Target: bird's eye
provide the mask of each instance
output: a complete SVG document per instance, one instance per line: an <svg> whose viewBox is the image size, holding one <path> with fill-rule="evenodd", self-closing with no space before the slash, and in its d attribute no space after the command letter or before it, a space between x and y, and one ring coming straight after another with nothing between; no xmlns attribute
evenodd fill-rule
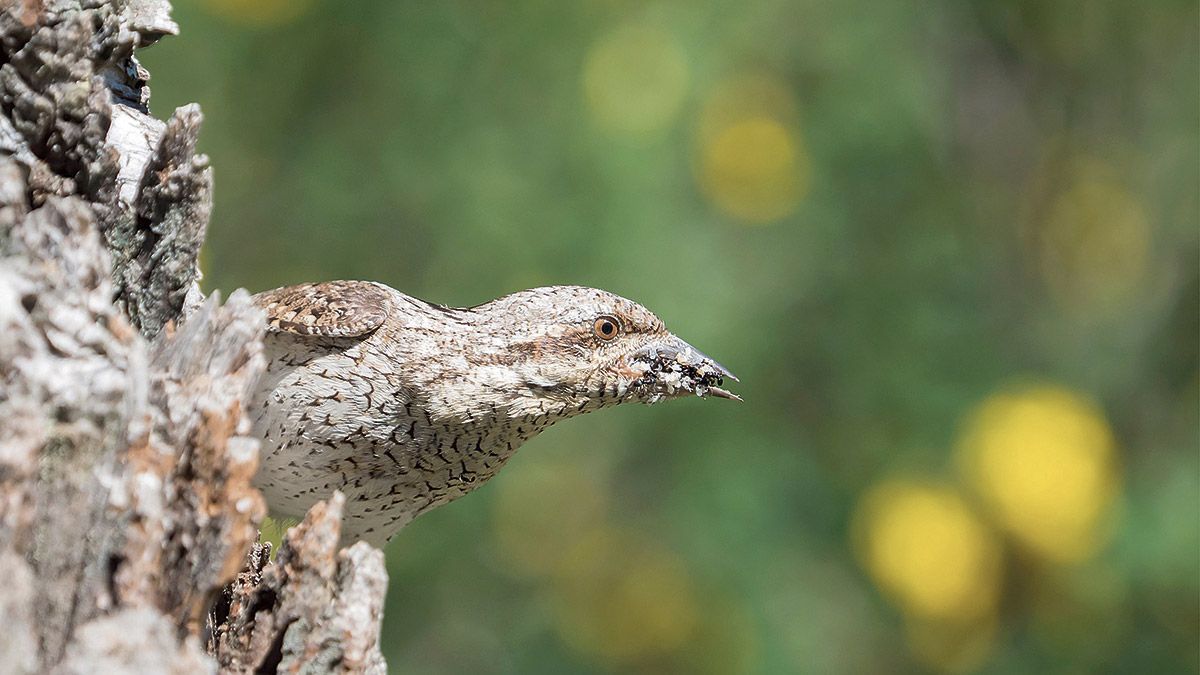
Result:
<svg viewBox="0 0 1200 675"><path fill-rule="evenodd" d="M619 334L619 325L618 320L611 316L604 315L597 318L593 325L593 331L596 337L604 341L608 341L613 339Z"/></svg>

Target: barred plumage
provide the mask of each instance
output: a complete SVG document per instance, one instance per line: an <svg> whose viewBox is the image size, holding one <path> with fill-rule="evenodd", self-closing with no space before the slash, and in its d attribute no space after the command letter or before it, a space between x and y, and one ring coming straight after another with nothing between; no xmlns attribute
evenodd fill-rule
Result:
<svg viewBox="0 0 1200 675"><path fill-rule="evenodd" d="M522 443L559 420L626 401L651 402L690 394L737 398L719 386L730 372L668 332L657 317L636 303L601 290L567 285L526 290L468 309L451 308L424 302L372 281L336 281L277 289L254 296L268 314L267 354L269 362L251 413L263 447L258 482L274 514L295 518L336 489L346 494L344 536L382 544L419 514L473 490L494 475Z"/></svg>

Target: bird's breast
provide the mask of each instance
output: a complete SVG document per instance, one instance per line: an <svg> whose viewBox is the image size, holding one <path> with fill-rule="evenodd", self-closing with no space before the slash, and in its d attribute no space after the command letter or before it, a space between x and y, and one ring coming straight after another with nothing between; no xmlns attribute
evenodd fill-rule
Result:
<svg viewBox="0 0 1200 675"><path fill-rule="evenodd" d="M486 394L474 397L462 389L470 384L447 378L412 377L415 364L405 362L369 340L350 343L326 341L321 344L274 335L267 340L268 367L253 402L254 433L262 442L260 470L256 480L274 514L300 518L312 504L338 490L346 494L345 533L381 543L422 512L467 494L494 476L521 444L554 422L550 416L535 413L515 419L501 401L488 400Z"/></svg>

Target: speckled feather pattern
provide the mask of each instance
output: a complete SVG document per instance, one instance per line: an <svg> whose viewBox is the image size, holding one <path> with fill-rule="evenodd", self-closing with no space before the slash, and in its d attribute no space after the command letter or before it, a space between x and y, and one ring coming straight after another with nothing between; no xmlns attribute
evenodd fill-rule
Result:
<svg viewBox="0 0 1200 675"><path fill-rule="evenodd" d="M373 282L335 281L324 283L309 283L269 291L256 296L257 303L268 313L268 329L272 331L331 337L357 337L374 330L382 324L386 317L386 308L390 293L387 287Z"/></svg>
<svg viewBox="0 0 1200 675"><path fill-rule="evenodd" d="M267 311L270 328L265 341L269 364L251 409L256 434L264 441L257 481L274 515L300 518L313 503L340 489L346 496L344 537L382 544L419 514L466 494L489 480L523 443L561 419L630 400L651 402L664 396L651 387L631 385L646 374L634 356L658 345L678 342L657 317L636 303L597 289L563 286L527 290L469 309L450 308L421 301L373 281L341 281L288 287L256 295L256 303ZM605 316L618 320L620 336L602 341L593 333L594 321Z"/></svg>

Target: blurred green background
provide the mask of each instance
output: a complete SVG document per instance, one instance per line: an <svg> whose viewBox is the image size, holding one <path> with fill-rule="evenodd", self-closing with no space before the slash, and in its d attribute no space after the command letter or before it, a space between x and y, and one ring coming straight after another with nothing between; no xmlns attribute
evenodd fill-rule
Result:
<svg viewBox="0 0 1200 675"><path fill-rule="evenodd" d="M1200 652L1200 456L1198 361L1200 286L1200 25L1196 1L1125 2L784 0L535 2L262 0L176 0L181 33L144 52L158 116L195 99L207 115L201 143L216 168L216 204L204 259L207 288L258 290L308 280L369 277L438 303L473 304L525 287L564 283L600 286L649 305L678 333L738 372L745 404L695 400L609 411L557 426L527 445L492 484L420 519L392 542L384 648L393 672L1000 673L1197 672Z"/></svg>

